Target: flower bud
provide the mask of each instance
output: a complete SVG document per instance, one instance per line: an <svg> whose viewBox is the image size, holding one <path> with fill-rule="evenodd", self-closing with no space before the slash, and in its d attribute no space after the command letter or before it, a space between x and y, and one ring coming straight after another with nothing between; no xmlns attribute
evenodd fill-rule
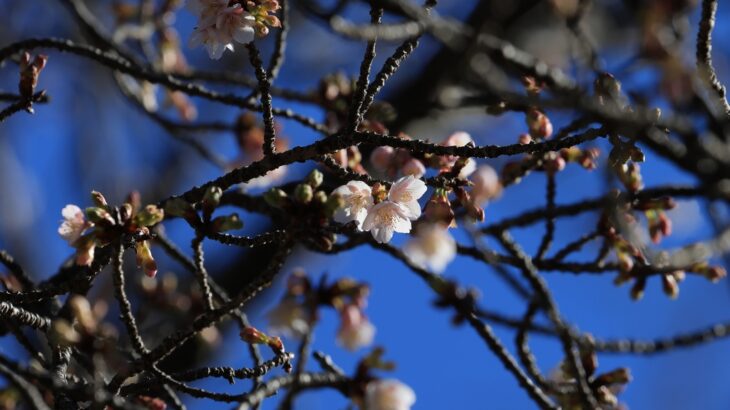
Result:
<svg viewBox="0 0 730 410"><path fill-rule="evenodd" d="M674 276L670 274L661 275L662 283L662 287L665 294L672 299L677 299L679 292L679 287L676 280Z"/></svg>
<svg viewBox="0 0 730 410"><path fill-rule="evenodd" d="M147 227L155 225L161 222L164 218L164 209L159 208L155 205L150 204L143 209L135 215L134 219L137 226L142 227Z"/></svg>
<svg viewBox="0 0 730 410"><path fill-rule="evenodd" d="M278 188L273 188L262 195L266 203L275 208L282 209L286 205L288 197L286 193L282 190Z"/></svg>
<svg viewBox="0 0 730 410"><path fill-rule="evenodd" d="M330 194L325 205L325 209L326 215L330 217L339 209L345 207L345 200L341 195L332 193L334 194Z"/></svg>
<svg viewBox="0 0 730 410"><path fill-rule="evenodd" d="M310 172L310 173L307 177L307 182L311 187L315 189L319 187L323 183L324 177L324 175L319 170L315 169Z"/></svg>
<svg viewBox="0 0 730 410"><path fill-rule="evenodd" d="M220 202L223 192L221 188L216 186L210 186L206 191L201 202L203 214L204 218L209 219L215 209L219 206Z"/></svg>
<svg viewBox="0 0 730 410"><path fill-rule="evenodd" d="M412 175L416 178L420 178L422 176L426 173L426 168L420 160L414 158L410 158L401 168L401 172L404 176L408 175Z"/></svg>
<svg viewBox="0 0 730 410"><path fill-rule="evenodd" d="M550 137L553 132L553 127L551 122L545 114L536 109L531 109L527 112L526 119L530 135L536 139L545 139Z"/></svg>
<svg viewBox="0 0 730 410"><path fill-rule="evenodd" d="M156 262L153 257L149 245L148 241L140 241L135 244L136 250L136 257L137 265L142 268L147 276L152 277L156 276L157 270L157 266Z"/></svg>
<svg viewBox="0 0 730 410"><path fill-rule="evenodd" d="M295 187L294 194L295 199L299 202L305 204L311 202L313 198L314 194L313 190L311 185L305 184L300 184Z"/></svg>
<svg viewBox="0 0 730 410"><path fill-rule="evenodd" d="M119 214L121 222L124 226L129 221L132 216L134 212L132 205L129 203L123 203L119 208Z"/></svg>
<svg viewBox="0 0 730 410"><path fill-rule="evenodd" d="M387 146L377 146L372 152L370 156L370 161L374 168L379 171L383 172L387 171L393 161L395 155L393 147Z"/></svg>
<svg viewBox="0 0 730 410"><path fill-rule="evenodd" d="M440 223L446 226L451 226L454 222L455 215L447 196L446 192L441 190L436 190L425 206L424 215L427 220L436 223Z"/></svg>
<svg viewBox="0 0 730 410"><path fill-rule="evenodd" d="M522 134L520 134L518 138L518 143L522 145L528 145L534 141L530 135L531 134L524 133Z"/></svg>
<svg viewBox="0 0 730 410"><path fill-rule="evenodd" d="M86 217L92 222L97 225L115 225L115 221L111 215L108 211L102 208L98 207L88 207L85 211Z"/></svg>
<svg viewBox="0 0 730 410"><path fill-rule="evenodd" d="M213 219L212 223L212 227L215 232L223 232L233 230L242 229L244 225L240 219L238 213L234 213L227 216L220 216Z"/></svg>
<svg viewBox="0 0 730 410"><path fill-rule="evenodd" d="M644 292L646 284L646 277L641 277L637 278L632 288L631 287L630 295L633 300L637 301L642 299L644 295Z"/></svg>

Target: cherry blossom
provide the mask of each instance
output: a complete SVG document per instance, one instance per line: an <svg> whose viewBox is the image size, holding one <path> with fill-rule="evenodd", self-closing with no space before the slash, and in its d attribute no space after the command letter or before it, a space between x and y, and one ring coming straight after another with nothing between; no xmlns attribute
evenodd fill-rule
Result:
<svg viewBox="0 0 730 410"><path fill-rule="evenodd" d="M454 258L456 254L456 243L454 239L448 232L448 228L439 224L427 224L418 227L415 236L406 243L403 250L410 260L417 266L429 268L437 273L441 273L445 268Z"/></svg>
<svg viewBox="0 0 730 410"><path fill-rule="evenodd" d="M369 209L373 206L373 201L371 189L367 184L361 181L351 181L344 185L339 187L332 192L341 196L345 204L345 206L337 210L334 215L334 220L340 223L347 223L351 221L356 221L359 226L363 224L368 214Z"/></svg>
<svg viewBox="0 0 730 410"><path fill-rule="evenodd" d="M410 233L412 226L411 221L413 215L412 211L402 204L388 200L385 200L372 207L368 213L362 224L362 230L370 232L375 240L380 243L386 243L391 240L394 232L405 233ZM420 206L418 211L420 215Z"/></svg>
<svg viewBox="0 0 730 410"><path fill-rule="evenodd" d="M410 175L408 175L397 180L391 187L388 194L388 199L393 202L403 205L408 211L408 215L409 219L414 220L418 218L421 214L421 208L418 199L426 192L427 188L423 181Z"/></svg>
<svg viewBox="0 0 730 410"><path fill-rule="evenodd" d="M62 210L62 215L64 219L58 230L59 235L71 245L75 243L85 230L93 225L91 222L86 221L83 211L77 206L72 204L68 204Z"/></svg>
<svg viewBox="0 0 730 410"><path fill-rule="evenodd" d="M341 324L337 334L337 343L342 346L351 351L355 351L359 348L371 345L374 338L376 330L374 326L366 317L359 306L352 304L344 307L341 312Z"/></svg>
<svg viewBox="0 0 730 410"><path fill-rule="evenodd" d="M415 393L410 387L395 379L384 379L372 381L366 387L364 410L409 410L416 401L416 397Z"/></svg>
<svg viewBox="0 0 730 410"><path fill-rule="evenodd" d="M198 24L190 39L190 46L195 47L201 45L205 46L211 59L219 59L226 49L233 51L233 41L243 44L253 41L255 34L254 26L256 21L239 3L228 7L228 1L222 0L194 0L188 3L188 8L199 17Z"/></svg>

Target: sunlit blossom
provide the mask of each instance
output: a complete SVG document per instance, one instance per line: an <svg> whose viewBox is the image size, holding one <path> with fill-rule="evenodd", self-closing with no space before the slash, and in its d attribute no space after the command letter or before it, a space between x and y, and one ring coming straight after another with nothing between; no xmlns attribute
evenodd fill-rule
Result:
<svg viewBox="0 0 730 410"><path fill-rule="evenodd" d="M371 188L365 183L361 181L351 181L344 185L339 187L333 191L333 194L337 194L343 199L345 206L337 210L334 215L334 220L340 223L347 223L351 221L356 221L358 225L362 225L366 218L369 210L373 205L373 201Z"/></svg>
<svg viewBox="0 0 730 410"><path fill-rule="evenodd" d="M410 175L408 175L396 181L391 187L388 194L388 199L393 202L403 205L408 211L408 218L415 221L421 214L421 208L418 199L426 192L427 188L423 181Z"/></svg>
<svg viewBox="0 0 730 410"><path fill-rule="evenodd" d="M86 221L83 211L78 206L71 204L65 206L62 210L63 221L58 229L59 235L71 245L73 245L86 229L93 225L91 222Z"/></svg>

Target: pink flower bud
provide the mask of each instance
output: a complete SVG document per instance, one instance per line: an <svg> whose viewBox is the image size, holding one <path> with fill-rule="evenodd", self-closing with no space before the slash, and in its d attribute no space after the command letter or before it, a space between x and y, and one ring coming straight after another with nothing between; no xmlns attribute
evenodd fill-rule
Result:
<svg viewBox="0 0 730 410"><path fill-rule="evenodd" d="M370 161L374 168L379 171L384 172L390 167L394 157L394 149L389 146L379 146L373 150L370 157Z"/></svg>
<svg viewBox="0 0 730 410"><path fill-rule="evenodd" d="M425 174L426 172L425 166L423 164L420 160L414 158L410 158L401 168L401 172L404 176L407 175L411 175L415 177L415 178L419 178Z"/></svg>
<svg viewBox="0 0 730 410"><path fill-rule="evenodd" d="M369 322L367 318L362 311L357 305L352 304L344 307L340 313L341 324L337 334L337 343L349 350L354 351L359 348L367 346L371 344L375 335L375 328L373 324Z"/></svg>

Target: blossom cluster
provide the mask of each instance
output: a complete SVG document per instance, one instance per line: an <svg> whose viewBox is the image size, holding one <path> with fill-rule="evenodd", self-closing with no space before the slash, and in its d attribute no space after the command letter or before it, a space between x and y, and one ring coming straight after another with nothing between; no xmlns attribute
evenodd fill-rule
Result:
<svg viewBox="0 0 730 410"><path fill-rule="evenodd" d="M211 59L220 59L225 50L234 51L233 43L247 44L253 41L256 35L265 36L269 31L268 27L279 27L281 23L277 17L268 13L276 12L280 7L276 0L232 2L228 0L189 0L188 9L198 17L198 23L190 39L191 47L204 45Z"/></svg>
<svg viewBox="0 0 730 410"><path fill-rule="evenodd" d="M356 222L359 228L366 232L370 232L375 240L381 243L387 243L392 239L394 232L405 233L410 233L412 226L411 221L418 219L421 214L421 208L418 200L427 190L425 183L421 180L409 175L398 179L386 193L384 187L379 183L375 190L362 181L352 181L332 191L343 199L344 205L334 215L334 220L341 223Z"/></svg>
<svg viewBox="0 0 730 410"><path fill-rule="evenodd" d="M76 249L76 264L83 266L90 266L94 259L96 248L105 246L115 240L119 240L124 235L128 235L134 240L138 264L148 276L154 276L157 272L157 265L152 255L148 239L150 235L149 228L164 220L164 211L155 205L148 205L142 208L138 192L132 193L124 204L117 208L111 207L101 193L93 191L91 196L95 206L89 207L82 211L78 206L70 204L63 208L62 212L63 220L58 230L59 235Z"/></svg>
<svg viewBox="0 0 730 410"><path fill-rule="evenodd" d="M268 313L269 327L272 334L288 337L300 338L311 331L318 318L318 311L320 307L330 307L336 310L340 319L340 326L338 330L336 339L338 344L351 351L371 345L374 339L376 330L374 325L370 322L364 312L369 292L368 286L347 278L340 279L330 284L323 280L315 286L302 270L295 270L288 279L286 293L280 302Z"/></svg>

